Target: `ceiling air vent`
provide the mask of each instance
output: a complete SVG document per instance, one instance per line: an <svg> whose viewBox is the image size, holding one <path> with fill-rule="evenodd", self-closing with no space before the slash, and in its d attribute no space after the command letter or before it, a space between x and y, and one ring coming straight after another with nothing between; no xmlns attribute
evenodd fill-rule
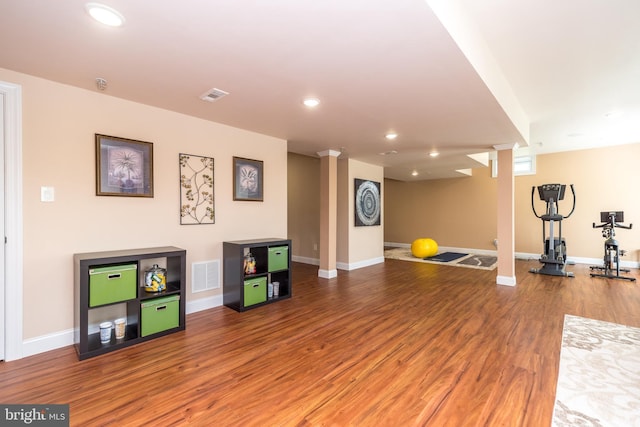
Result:
<svg viewBox="0 0 640 427"><path fill-rule="evenodd" d="M219 89L215 88L214 88L210 90L201 95L200 98L201 99L208 102L214 102L223 97L229 94L229 93Z"/></svg>

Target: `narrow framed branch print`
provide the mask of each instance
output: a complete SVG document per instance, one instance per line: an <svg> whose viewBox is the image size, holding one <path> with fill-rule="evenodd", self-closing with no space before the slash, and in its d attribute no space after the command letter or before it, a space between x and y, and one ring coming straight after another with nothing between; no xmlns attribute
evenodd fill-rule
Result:
<svg viewBox="0 0 640 427"><path fill-rule="evenodd" d="M180 225L207 224L215 224L214 193L214 158L179 153L180 179Z"/></svg>

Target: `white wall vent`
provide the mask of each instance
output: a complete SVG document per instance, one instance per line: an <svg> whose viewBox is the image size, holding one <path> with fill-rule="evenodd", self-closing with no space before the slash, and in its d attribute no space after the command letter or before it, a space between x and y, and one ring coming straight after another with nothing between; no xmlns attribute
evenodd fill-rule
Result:
<svg viewBox="0 0 640 427"><path fill-rule="evenodd" d="M220 288L220 260L214 260L212 261L200 262L192 264L192 293L201 292Z"/></svg>
<svg viewBox="0 0 640 427"><path fill-rule="evenodd" d="M200 98L201 99L208 102L213 102L229 94L229 93L219 89L215 88L214 88L210 90L201 95Z"/></svg>

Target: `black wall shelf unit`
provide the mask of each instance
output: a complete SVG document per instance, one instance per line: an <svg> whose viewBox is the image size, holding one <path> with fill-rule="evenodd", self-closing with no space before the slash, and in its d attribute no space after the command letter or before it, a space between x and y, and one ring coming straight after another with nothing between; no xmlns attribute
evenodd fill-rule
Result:
<svg viewBox="0 0 640 427"><path fill-rule="evenodd" d="M291 239L266 238L223 242L223 252L224 268L223 285L224 289L223 298L224 305L240 312L292 297L291 264ZM255 262L255 272L247 274L245 270L245 258L250 252ZM269 285L275 282L279 282L279 291L278 296L269 296Z"/></svg>
<svg viewBox="0 0 640 427"><path fill-rule="evenodd" d="M74 340L78 358L82 360L103 354L185 329L186 250L180 248L168 246L160 247L74 254L74 319L75 335ZM147 292L144 287L145 269L158 262L166 267L166 289L159 292ZM113 321L116 316L126 318L126 329L124 338L116 339L112 330L110 342L101 342L98 323L105 321ZM113 285L110 281L115 274L101 273L106 275L100 284L92 275L97 271L107 270L111 267L116 269L122 266L130 267L136 271L128 277L125 292L121 291L118 284ZM142 326L143 310L147 310L145 318L151 319ZM146 329L159 332L144 333ZM135 292L132 288L131 280L135 283Z"/></svg>

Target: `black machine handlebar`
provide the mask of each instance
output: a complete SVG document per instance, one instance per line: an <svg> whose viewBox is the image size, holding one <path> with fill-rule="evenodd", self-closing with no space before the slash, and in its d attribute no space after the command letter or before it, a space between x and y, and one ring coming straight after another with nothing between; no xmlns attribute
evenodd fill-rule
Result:
<svg viewBox="0 0 640 427"><path fill-rule="evenodd" d="M532 186L531 199L531 205L535 216L541 220L543 216L547 217L551 216L560 219L567 219L573 214L576 204L576 198L573 184L570 184L570 188L572 193L573 202L572 203L572 208L568 215L563 216L557 212L553 213L549 212L549 203L556 203L557 208L557 201L564 199L564 193L565 185L555 184L546 184L537 187L539 193L540 199L545 201L547 204L547 210L546 214L538 214L535 207L534 198L536 187ZM550 187L552 191L544 191ZM554 195L557 197L549 197Z"/></svg>
<svg viewBox="0 0 640 427"><path fill-rule="evenodd" d="M597 225L595 224L597 223L593 223L593 228L603 228L607 226L616 227L614 228L632 229L632 225L634 224L630 224L629 226L622 225L624 224L617 223L613 222L615 223L604 223Z"/></svg>
<svg viewBox="0 0 640 427"><path fill-rule="evenodd" d="M532 187L531 196L531 204L534 214L537 218L541 218L542 215L538 215L536 209L535 210L534 197L536 187L534 186Z"/></svg>
<svg viewBox="0 0 640 427"><path fill-rule="evenodd" d="M616 222L616 216L620 216L623 222L624 218L623 212L619 211L612 211L610 212L601 212L601 221L602 223L598 225L594 222L593 224L593 228L615 228L632 229L633 224L626 225ZM606 221L604 220L605 216L607 219Z"/></svg>
<svg viewBox="0 0 640 427"><path fill-rule="evenodd" d="M576 204L576 200L574 188L573 184L570 184L570 188L572 192L573 201L572 205L572 209L568 215L564 216L565 219L570 217L573 213L575 209Z"/></svg>

